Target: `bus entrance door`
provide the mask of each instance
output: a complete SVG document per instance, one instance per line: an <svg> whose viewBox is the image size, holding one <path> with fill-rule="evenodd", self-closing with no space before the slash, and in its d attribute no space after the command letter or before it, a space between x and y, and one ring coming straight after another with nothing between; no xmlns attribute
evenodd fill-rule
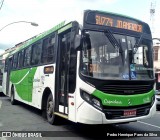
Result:
<svg viewBox="0 0 160 140"><path fill-rule="evenodd" d="M70 36L71 32L70 31L63 33L59 34L58 38L59 40L59 44L57 58L57 68L56 73L58 81L55 82L58 82L56 86L57 90L56 91L56 96L55 94L56 100L55 99L56 105L56 111L67 115L68 113L68 101L69 83L69 69L70 51Z"/></svg>

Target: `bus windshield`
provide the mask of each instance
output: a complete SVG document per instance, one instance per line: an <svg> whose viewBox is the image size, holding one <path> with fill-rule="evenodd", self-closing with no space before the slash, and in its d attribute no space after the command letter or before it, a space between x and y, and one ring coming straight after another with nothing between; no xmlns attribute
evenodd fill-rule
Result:
<svg viewBox="0 0 160 140"><path fill-rule="evenodd" d="M83 44L81 58L81 72L84 76L88 76L94 78L100 79L123 80L149 80L154 78L153 73L153 69L152 50L151 48L152 42L149 40L141 38L141 43L138 43L140 39L140 38L136 37L117 34L115 34L108 33L112 35L109 35L108 36L106 32L90 31L85 31L83 39Z"/></svg>

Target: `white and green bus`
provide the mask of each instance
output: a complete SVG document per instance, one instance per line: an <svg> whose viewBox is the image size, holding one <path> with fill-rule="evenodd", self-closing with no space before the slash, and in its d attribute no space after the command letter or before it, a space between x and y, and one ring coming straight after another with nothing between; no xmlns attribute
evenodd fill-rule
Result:
<svg viewBox="0 0 160 140"><path fill-rule="evenodd" d="M110 124L131 122L152 117L156 111L155 103L154 86L155 77L154 76L153 65L152 38L150 29L148 25L142 21L126 16L102 11L90 10L85 10L83 16L83 23L81 24L76 21L65 24L64 22L30 40L10 54L6 59L4 76L6 77L6 83L3 88L5 94L11 97L11 103L13 104L17 101L30 105L43 111L49 123L54 124L57 120L57 116L59 116L77 123L92 124Z"/></svg>

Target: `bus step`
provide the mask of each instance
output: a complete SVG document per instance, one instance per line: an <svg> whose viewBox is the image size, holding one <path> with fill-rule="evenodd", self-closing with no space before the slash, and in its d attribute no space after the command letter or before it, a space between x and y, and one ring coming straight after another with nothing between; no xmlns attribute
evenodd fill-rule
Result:
<svg viewBox="0 0 160 140"><path fill-rule="evenodd" d="M54 114L63 118L68 119L68 115L64 115L64 114L58 112L54 112Z"/></svg>

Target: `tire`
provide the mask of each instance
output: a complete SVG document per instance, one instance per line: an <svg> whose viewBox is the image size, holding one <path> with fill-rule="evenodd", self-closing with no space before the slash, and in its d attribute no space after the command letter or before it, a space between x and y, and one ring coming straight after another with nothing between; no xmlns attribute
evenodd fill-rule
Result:
<svg viewBox="0 0 160 140"><path fill-rule="evenodd" d="M12 105L16 105L16 103L14 91L14 87L12 85L11 92L11 103Z"/></svg>
<svg viewBox="0 0 160 140"><path fill-rule="evenodd" d="M47 101L45 113L47 114L45 114L48 122L53 125L53 124L57 124L57 120L58 122L57 117L54 113L55 105L54 103L52 94L49 94Z"/></svg>

